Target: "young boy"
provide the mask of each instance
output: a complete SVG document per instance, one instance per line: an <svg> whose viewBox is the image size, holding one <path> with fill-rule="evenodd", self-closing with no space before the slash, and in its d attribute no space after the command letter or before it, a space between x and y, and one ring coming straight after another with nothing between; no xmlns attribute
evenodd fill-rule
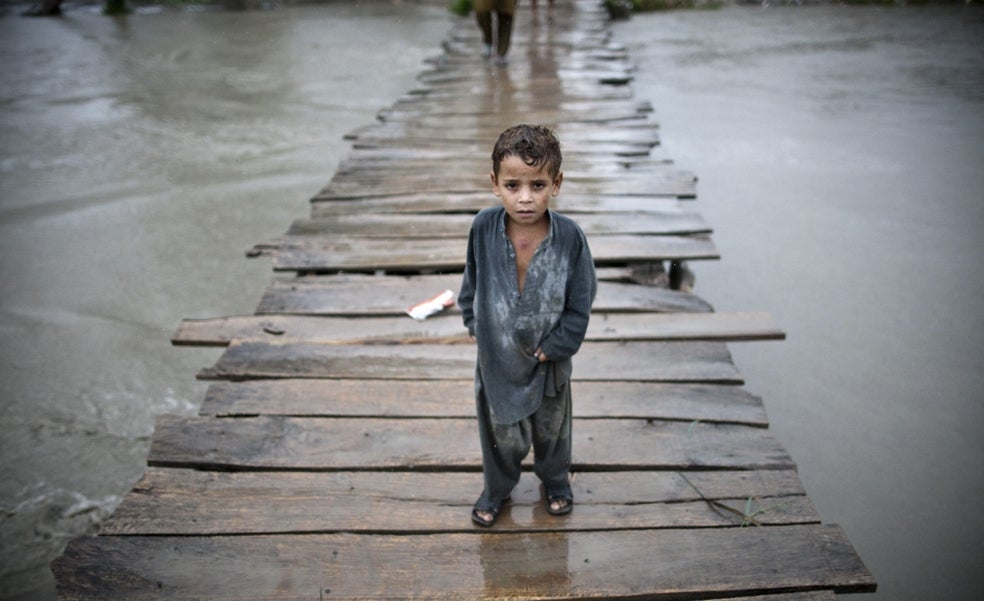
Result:
<svg viewBox="0 0 984 601"><path fill-rule="evenodd" d="M477 415L483 456L484 490L471 512L473 521L484 527L492 526L520 477L521 463L533 445L535 471L546 489L548 511L555 515L570 513L574 503L568 477L571 459L571 359L583 341L597 287L593 260L585 236L574 221L548 209L549 199L558 195L563 179L559 141L549 129L541 126L519 125L502 132L493 150L491 180L493 193L501 199L502 206L483 210L475 217L469 235L466 266L458 301L466 328L478 347L475 382Z"/></svg>

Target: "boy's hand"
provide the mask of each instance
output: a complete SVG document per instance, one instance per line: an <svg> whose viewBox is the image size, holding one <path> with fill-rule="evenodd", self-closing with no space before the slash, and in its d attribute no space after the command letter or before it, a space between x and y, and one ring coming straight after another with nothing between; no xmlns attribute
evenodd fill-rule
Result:
<svg viewBox="0 0 984 601"><path fill-rule="evenodd" d="M543 352L541 348L537 348L535 352L534 351L534 355L539 362L545 362L549 361L549 357Z"/></svg>

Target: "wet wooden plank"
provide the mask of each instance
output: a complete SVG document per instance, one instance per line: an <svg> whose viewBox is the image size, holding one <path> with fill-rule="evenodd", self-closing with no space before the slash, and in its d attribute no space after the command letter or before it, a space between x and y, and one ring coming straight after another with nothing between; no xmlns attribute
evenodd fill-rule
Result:
<svg viewBox="0 0 984 601"><path fill-rule="evenodd" d="M144 475L100 529L102 535L202 535L325 532L399 533L474 532L468 513L483 484L478 474L452 473L363 472L307 473L302 472L230 473L152 468ZM576 473L572 485L577 507L569 519L558 520L544 510L545 497L538 479L531 472L523 475L497 525L497 532L560 530L622 530L644 528L686 528L747 526L746 516L760 525L819 523L817 513L798 485L794 471L700 472L686 475L670 472Z"/></svg>
<svg viewBox="0 0 984 601"><path fill-rule="evenodd" d="M585 124L561 122L555 124L554 131L562 141L562 148L566 165L570 159L579 161L581 156L600 157L604 160L611 160L612 156L620 154L605 144L614 144L644 147L648 150L660 143L659 124L651 118L607 124L603 127ZM435 153L452 154L447 158L478 157L489 157L494 139L456 138L452 144L443 146L435 144L433 139L424 147L406 140L401 140L396 129L388 127L385 123L378 122L363 126L345 137L366 142L368 138L389 139L383 149L416 149L423 154L412 156L429 156ZM556 89L556 83L545 82L542 88L529 89L527 101L535 102L543 99L543 94ZM490 81L488 90L472 86L453 93L488 93L495 84ZM441 94L438 90L431 89L423 96L417 96L419 102L429 102ZM605 90L626 90L609 86L590 86L590 91L603 94ZM356 145L351 155L353 159L364 157L363 151Z"/></svg>
<svg viewBox="0 0 984 601"><path fill-rule="evenodd" d="M380 111L376 116L381 122L403 128L411 135L418 131L438 129L444 122L450 129L481 132L502 131L502 123L556 123L562 121L570 123L602 124L606 125L613 122L633 122L646 120L653 109L650 105L636 101L609 101L603 102L569 101L558 107L544 108L533 103L524 106L520 103L515 103L507 109L500 110L493 114L483 111L481 106L471 106L427 108L420 106L415 110L408 106L396 107ZM480 134L472 137L480 139L485 136Z"/></svg>
<svg viewBox="0 0 984 601"><path fill-rule="evenodd" d="M457 85L450 83L438 85L430 85L419 83L398 99L397 104L408 102L442 102L461 98L464 94L477 93L488 93L489 87L477 86L472 82L461 82ZM622 100L634 98L634 92L627 86L614 86L591 80L580 80L564 86L564 98L580 100L598 100L605 99ZM556 92L556 82L540 79L529 83L513 93L512 98L520 102L524 101L528 102L537 97L542 98L544 93Z"/></svg>
<svg viewBox="0 0 984 601"><path fill-rule="evenodd" d="M317 194L317 198L354 199L377 196L397 196L411 193L432 195L437 194L463 194L490 188L488 173L484 170L471 175L444 176L437 174L411 178L391 177L381 174L377 177L358 179L341 174L337 176ZM696 193L696 182L692 172L674 170L663 173L643 173L636 175L630 172L621 176L607 176L580 177L565 174L563 186L564 193L575 195L621 195L662 196L682 198L694 197Z"/></svg>
<svg viewBox="0 0 984 601"><path fill-rule="evenodd" d="M452 156L435 158L417 157L388 156L379 149L375 149L375 157L370 159L364 157L343 161L338 165L335 182L354 177L362 179L385 177L406 177L409 182L427 172L444 171L451 161L459 172L466 173L472 178L486 174L486 185L490 182L488 175L492 167L489 158L478 153L471 157ZM563 172L574 172L587 179L603 177L613 177L630 173L636 176L647 174L660 174L674 168L671 161L646 157L620 157L582 154L564 158ZM452 149L444 149L447 155L460 153L451 153Z"/></svg>
<svg viewBox="0 0 984 601"><path fill-rule="evenodd" d="M199 379L319 378L421 380L473 379L477 351L474 345L415 344L398 346L382 345L324 345L304 343L279 344L252 340L231 342L213 368L199 372ZM741 384L742 380L724 343L704 342L645 342L617 343L585 342L575 358L574 379L579 380L610 381L614 380L692 383Z"/></svg>
<svg viewBox="0 0 984 601"><path fill-rule="evenodd" d="M475 139L458 134L451 133L440 138L426 137L423 132L411 137L387 127L362 127L347 133L344 138L353 141L353 149L358 150L370 149L375 150L413 146L425 150L454 148L462 150L462 155L468 152L483 153L483 148L475 148ZM564 150L565 156L569 158L580 155L593 156L603 153L615 159L623 157L638 158L648 157L655 143L645 143L626 141L609 141L603 138L595 143L591 143L590 148L571 148ZM485 153L499 135L497 131L483 146Z"/></svg>
<svg viewBox="0 0 984 601"><path fill-rule="evenodd" d="M758 595L750 597L741 597L740 601L836 601L837 598L835 592L828 590L796 593L781 593L765 595ZM739 601L739 598L730 597L726 599L720 601Z"/></svg>
<svg viewBox="0 0 984 601"><path fill-rule="evenodd" d="M540 70L535 72L519 63L515 67L510 69L516 83L515 87L521 89L528 82L535 82L539 80L556 81L558 77L566 81L583 82L596 82L613 85L627 85L634 79L630 69L607 65L605 61L595 61L589 64L586 60L581 66L568 65L553 72ZM489 76L485 74L458 70L434 70L421 73L418 77L418 81L425 85L437 86L442 85L480 82Z"/></svg>
<svg viewBox="0 0 984 601"><path fill-rule="evenodd" d="M397 272L436 271L460 271L464 269L467 246L467 238L419 238L395 240L330 236L294 236L280 238L255 248L253 253L261 252L271 254L273 269L281 271L316 271L323 272L384 270ZM706 260L719 258L719 254L710 238L705 236L644 236L615 234L588 237L592 255L597 266L616 265L634 262L668 260Z"/></svg>
<svg viewBox="0 0 984 601"><path fill-rule="evenodd" d="M200 320L183 320L171 340L174 345L226 346L234 339L274 340L278 343L295 342L312 342L322 344L402 344L435 343L460 344L470 342L457 312L417 321L408 317L338 317L283 315L249 315ZM783 340L785 336L768 313L637 313L631 314L597 313L590 320L585 339L589 341L730 341Z"/></svg>
<svg viewBox="0 0 984 601"><path fill-rule="evenodd" d="M256 310L257 314L358 315L404 315L407 308L447 289L459 290L462 275L455 273L442 275L399 276L395 275L375 276L353 274L343 275L310 276L288 279L274 279L264 292ZM707 302L692 294L658 287L615 282L600 281L593 312L620 312L643 311L668 312L707 312L713 310Z"/></svg>
<svg viewBox="0 0 984 601"><path fill-rule="evenodd" d="M344 380L275 379L234 382L222 381L210 384L200 408L199 414L224 417L270 415L319 417L471 417L475 415L473 382L464 380L442 381ZM608 381L604 382L579 381L574 384L573 415L577 418L630 418L672 420L689 422L727 423L766 427L768 420L760 398L737 386Z"/></svg>
<svg viewBox="0 0 984 601"><path fill-rule="evenodd" d="M142 599L199 598L203 589L215 600L326 598L330 599L413 598L462 601L483 598L532 598L679 599L691 595L703 598L830 589L840 593L871 592L876 584L839 527L831 525L805 525L788 527L624 531L614 543L609 532L522 533L421 535L416 536L329 534L215 537L91 537L74 540L52 565L62 599Z"/></svg>
<svg viewBox="0 0 984 601"><path fill-rule="evenodd" d="M422 215L412 214L343 214L327 219L300 219L293 222L287 232L287 236L341 236L395 239L402 238L453 238L467 235L474 216L467 214ZM571 216L588 236L623 234L668 235L708 234L712 229L697 212L680 210L656 210L647 212L578 214Z"/></svg>
<svg viewBox="0 0 984 601"><path fill-rule="evenodd" d="M267 416L222 419L165 415L158 418L147 465L162 467L193 467L197 469L338 471L343 470L474 471L481 470L481 456L475 420L459 418L399 420L379 418L303 418ZM651 420L608 419L604 420L577 420L574 425L572 471L731 469L790 469L795 466L780 443L766 429L729 424L692 424Z"/></svg>
<svg viewBox="0 0 984 601"><path fill-rule="evenodd" d="M427 194L375 195L358 199L317 196L312 199L311 217L315 219L329 219L346 214L387 213L402 215L415 213L432 214L456 213L473 215L482 209L500 205L498 199L489 191L472 191L467 193L455 194ZM551 200L550 208L573 218L578 214L602 212L607 213L644 213L652 211L672 210L679 208L678 199L654 196L619 196L602 194L588 196L563 194Z"/></svg>
<svg viewBox="0 0 984 601"><path fill-rule="evenodd" d="M635 118L642 114L653 113L653 105L648 101L635 99L623 100L603 100L563 99L554 106L545 109L543 104L531 100L525 103L513 96L513 108L509 111L501 111L492 116L482 106L462 103L442 103L424 102L395 104L378 112L377 116L380 121L389 123L410 121L429 127L434 127L433 118L448 119L458 119L467 117L470 125L481 123L483 119L498 122L503 119L512 121L533 123L562 121L567 122L581 122L577 117L583 115L593 118L587 123L620 120L625 117ZM454 121L448 121L450 128L455 125ZM613 115L621 116L613 119Z"/></svg>

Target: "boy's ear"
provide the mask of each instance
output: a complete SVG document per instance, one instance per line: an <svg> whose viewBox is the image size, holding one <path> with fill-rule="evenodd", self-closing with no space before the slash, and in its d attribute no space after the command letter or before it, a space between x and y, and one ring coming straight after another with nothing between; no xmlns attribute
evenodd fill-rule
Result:
<svg viewBox="0 0 984 601"><path fill-rule="evenodd" d="M552 196L556 196L559 194L560 190L563 180L563 172L558 172L554 179L553 184Z"/></svg>
<svg viewBox="0 0 984 601"><path fill-rule="evenodd" d="M496 173L493 171L489 173L492 185L493 192L496 196L500 196L499 186L498 185Z"/></svg>

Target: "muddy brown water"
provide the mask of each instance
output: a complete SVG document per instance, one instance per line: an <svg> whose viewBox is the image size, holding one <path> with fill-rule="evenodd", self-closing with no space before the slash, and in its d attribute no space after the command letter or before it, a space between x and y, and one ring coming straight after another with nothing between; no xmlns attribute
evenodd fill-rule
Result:
<svg viewBox="0 0 984 601"><path fill-rule="evenodd" d="M633 86L638 98L652 101L663 128L664 146L655 152L700 175L698 209L713 226L722 261L696 264L697 292L721 310L765 310L775 315L790 337L784 342L730 345L751 391L764 397L774 430L798 463L804 484L825 521L840 523L881 585L873 599L978 599L984 596L982 520L973 503L984 493L982 431L982 267L984 99L984 11L973 7L884 8L856 7L743 8L644 15L613 25L615 40L627 44L640 68ZM72 537L94 529L142 474L156 414L193 414L206 389L193 375L216 360L218 349L172 348L167 340L180 319L250 313L271 276L269 262L242 256L252 244L277 235L308 210L307 199L325 183L349 148L341 134L366 123L410 88L425 56L435 55L454 20L441 5L376 1L235 11L146 7L123 19L106 19L94 8L71 4L60 19L21 19L11 9L0 18L0 328L1 424L0 596L53 599L47 564Z"/></svg>

